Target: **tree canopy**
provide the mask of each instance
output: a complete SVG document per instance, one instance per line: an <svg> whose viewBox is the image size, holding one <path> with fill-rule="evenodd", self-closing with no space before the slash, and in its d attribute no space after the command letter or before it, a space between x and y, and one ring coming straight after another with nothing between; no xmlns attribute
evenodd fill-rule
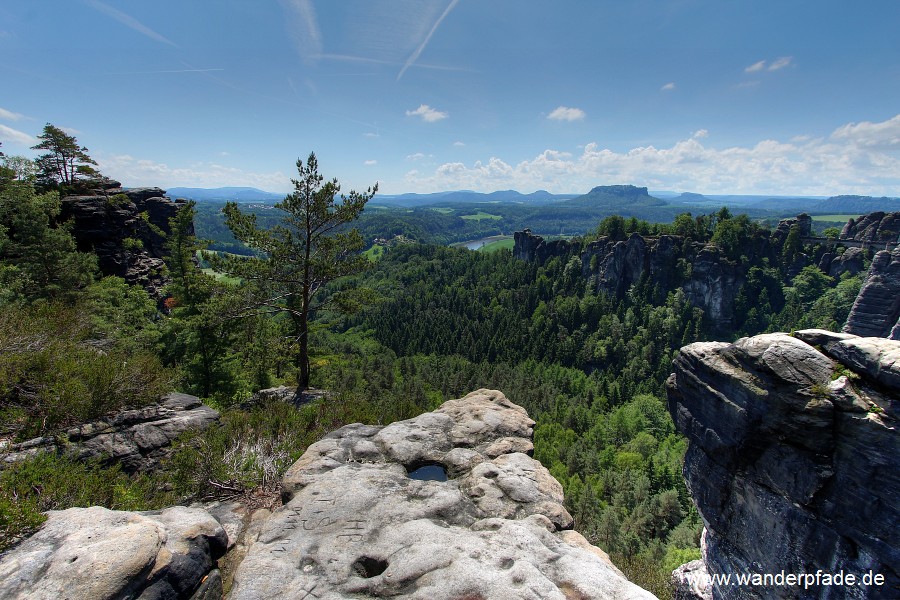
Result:
<svg viewBox="0 0 900 600"><path fill-rule="evenodd" d="M48 152L38 157L35 161L38 167L39 173L38 177L41 184L48 187L57 187L61 186L65 189L77 188L79 184L93 181L99 177L99 173L92 165L98 164L87 154L88 148L79 145L77 139L54 125L47 123L44 127L42 134L37 137L41 142L31 148L35 150L47 150Z"/></svg>
<svg viewBox="0 0 900 600"><path fill-rule="evenodd" d="M244 281L245 298L234 316L245 317L268 313L286 314L290 324L288 330L294 352L299 388L307 388L310 376L309 345L309 322L312 314L328 306L351 311L361 300L357 289L332 291L325 289L327 284L345 276L360 272L368 266L368 260L360 253L365 243L357 229L346 229L345 225L357 219L364 207L377 190L377 184L362 193L353 191L335 200L341 189L337 179L327 180L319 173L316 155L312 152L305 163L297 159L298 179L291 179L295 190L275 207L285 213L281 223L268 229L259 228L255 215L242 213L237 204L230 201L225 207L226 222L235 237L257 252L253 257L221 256L213 258L215 269Z"/></svg>

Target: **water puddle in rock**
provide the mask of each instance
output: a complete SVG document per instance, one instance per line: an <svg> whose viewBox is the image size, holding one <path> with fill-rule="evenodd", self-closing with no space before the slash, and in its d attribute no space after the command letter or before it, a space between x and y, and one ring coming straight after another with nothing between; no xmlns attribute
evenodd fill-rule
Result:
<svg viewBox="0 0 900 600"><path fill-rule="evenodd" d="M425 465L414 470L408 473L408 477L412 479L427 481L447 481L448 477L446 469L440 465Z"/></svg>

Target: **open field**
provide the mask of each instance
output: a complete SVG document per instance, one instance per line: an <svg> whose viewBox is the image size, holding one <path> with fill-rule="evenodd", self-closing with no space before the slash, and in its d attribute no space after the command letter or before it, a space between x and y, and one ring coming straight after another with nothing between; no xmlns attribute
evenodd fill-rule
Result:
<svg viewBox="0 0 900 600"><path fill-rule="evenodd" d="M475 214L469 215L462 215L461 218L465 220L474 220L478 221L485 220L498 220L502 218L501 216L483 212L484 211L479 211Z"/></svg>
<svg viewBox="0 0 900 600"><path fill-rule="evenodd" d="M826 215L816 215L812 216L812 221L837 222L847 222L851 218L855 219L862 215L856 214L830 214Z"/></svg>
<svg viewBox="0 0 900 600"><path fill-rule="evenodd" d="M487 243L479 248L478 251L483 252L493 252L504 249L508 249L512 250L514 246L514 238L506 238Z"/></svg>

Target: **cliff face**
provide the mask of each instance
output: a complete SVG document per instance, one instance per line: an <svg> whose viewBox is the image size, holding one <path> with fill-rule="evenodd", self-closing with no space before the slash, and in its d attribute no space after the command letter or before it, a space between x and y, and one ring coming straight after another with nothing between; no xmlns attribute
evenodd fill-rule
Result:
<svg viewBox="0 0 900 600"><path fill-rule="evenodd" d="M111 182L109 186L88 196L69 196L62 199L61 219L73 221L72 233L80 251L91 251L97 253L100 270L103 274L123 277L128 283L142 286L157 300L163 297L162 288L167 282L164 276L165 237L159 233L169 233L169 221L185 201L173 201L165 196L165 191L158 188L137 188L123 191L117 182Z"/></svg>
<svg viewBox="0 0 900 600"><path fill-rule="evenodd" d="M887 337L896 340L900 339L900 246L891 252L883 251L876 253L865 280L851 310L843 330L848 333L864 336Z"/></svg>
<svg viewBox="0 0 900 600"><path fill-rule="evenodd" d="M617 241L604 237L588 244L580 254L583 278L592 281L596 291L620 298L645 275L665 292L681 287L691 302L702 309L713 324L723 328L731 324L735 300L745 280L746 268L730 260L714 246L697 243L686 244L680 236L663 235L656 238L644 237L635 233L626 240ZM566 255L577 248L565 240L548 242L526 230L515 234L514 256L522 261L543 262L552 257ZM771 247L763 237L747 248L747 253L756 257L771 254Z"/></svg>
<svg viewBox="0 0 900 600"><path fill-rule="evenodd" d="M703 563L710 574L837 573L854 573L858 578L871 571L884 577L883 585L855 586L713 586L712 598L900 598L900 440L897 425L900 391L900 342L810 330L795 335L765 334L728 343L696 343L681 349L668 384L668 406L678 429L690 439L684 467L685 479L706 526Z"/></svg>

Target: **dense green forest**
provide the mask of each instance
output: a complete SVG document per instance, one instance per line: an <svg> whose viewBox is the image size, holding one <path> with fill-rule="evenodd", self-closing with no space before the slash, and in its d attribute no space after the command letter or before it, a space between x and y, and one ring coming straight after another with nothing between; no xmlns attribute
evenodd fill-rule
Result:
<svg viewBox="0 0 900 600"><path fill-rule="evenodd" d="M262 264L275 257L275 246L248 251L207 208L189 203L172 222L168 243L169 299L158 305L143 290L97 272L96 257L76 249L68 224L58 222L61 195L72 182L42 183L31 170L0 172L0 438L15 442L38 436L58 435L62 428L121 408L147 405L172 388L195 394L223 412L220 425L180 440L169 464L161 472L129 477L113 466L45 455L0 471L0 548L14 542L40 523L42 510L97 503L116 508L151 508L174 502L218 497L224 488L258 504L276 500L279 475L323 433L350 422L385 423L413 416L480 387L498 388L535 418L535 455L562 484L578 530L609 553L633 580L658 594L666 594L668 570L697 556L701 526L680 474L686 441L676 434L664 403L664 383L678 347L711 336L711 325L677 286L666 290L645 276L620 299L598 293L582 273L579 251L588 240L604 235L621 239L632 232L681 235L685 242L714 243L732 260L748 268L730 336L811 326L834 327L842 323L860 285L859 276L834 280L811 265L791 274L796 254L820 255L822 248L802 248L795 235L776 250L777 260L748 257L744 249L771 234L764 225L724 210L708 215L673 215L670 224L611 216L598 223L565 254L539 264L516 260L508 249L488 254L418 242L393 245L360 273L329 279L318 293L350 300L311 310L308 331L310 385L328 392L326 399L297 408L282 402L246 403L254 391L281 383L296 385L297 323L291 310L241 311L234 307L254 306L254 272L235 269L235 256L212 263L234 277L201 270L194 256L205 248L244 255ZM493 219L467 219L428 208L393 214L396 226L352 214L345 226L357 225L366 238L402 236L443 241L492 234ZM257 210L254 225L265 231L282 220L284 211ZM218 240L212 246L198 239L208 235Z"/></svg>

